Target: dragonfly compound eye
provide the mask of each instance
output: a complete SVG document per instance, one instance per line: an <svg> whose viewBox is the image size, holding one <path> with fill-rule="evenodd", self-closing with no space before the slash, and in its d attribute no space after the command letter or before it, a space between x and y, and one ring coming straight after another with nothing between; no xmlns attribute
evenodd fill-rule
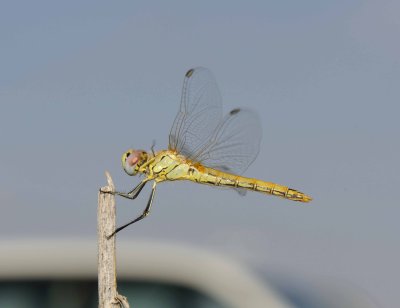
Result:
<svg viewBox="0 0 400 308"><path fill-rule="evenodd" d="M137 151L131 150L127 150L122 156L121 160L122 166L125 172L130 175L134 175L135 173L135 166L137 163L139 159L139 154Z"/></svg>
<svg viewBox="0 0 400 308"><path fill-rule="evenodd" d="M131 153L128 152L126 156L126 162L129 166L133 166L138 162L139 158L139 156L137 152L132 153L132 156L131 154L130 156Z"/></svg>

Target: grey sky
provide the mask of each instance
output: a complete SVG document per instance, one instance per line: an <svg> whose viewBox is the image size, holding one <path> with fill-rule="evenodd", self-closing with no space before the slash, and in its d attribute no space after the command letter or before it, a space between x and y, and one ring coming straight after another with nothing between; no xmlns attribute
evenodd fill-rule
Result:
<svg viewBox="0 0 400 308"><path fill-rule="evenodd" d="M137 183L137 179L127 177L120 167L120 155L129 147L149 149L154 138L157 150L167 147L168 134L179 105L181 87L185 70L195 66L205 66L214 72L223 97L225 112L238 105L257 110L263 123L263 140L259 156L245 175L289 185L314 197L313 204L304 206L254 193L241 198L235 193L187 183L159 185L151 217L123 232L121 238L145 238L180 241L220 250L268 268L308 275L324 276L351 283L361 288L382 306L387 307L397 302L400 249L398 240L400 211L397 193L399 184L400 45L400 5L395 1L234 1L204 1L196 4L183 1L160 1L133 3L129 1L51 2L14 1L4 5L0 11L0 138L1 142L0 179L0 231L2 237L80 236L91 237L95 236L97 188L105 183L104 171L109 169L119 190L127 190ZM132 218L146 205L148 190L135 203L118 199L118 213L120 224Z"/></svg>

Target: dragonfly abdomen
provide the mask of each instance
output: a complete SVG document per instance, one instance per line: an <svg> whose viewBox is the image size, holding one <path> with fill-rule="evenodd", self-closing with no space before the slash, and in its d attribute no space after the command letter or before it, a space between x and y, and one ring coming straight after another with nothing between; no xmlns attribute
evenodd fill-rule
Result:
<svg viewBox="0 0 400 308"><path fill-rule="evenodd" d="M311 198L303 193L289 187L269 182L262 181L260 180L255 180L256 184L255 191L263 192L264 193L269 194L287 199L294 201L307 202L311 201Z"/></svg>
<svg viewBox="0 0 400 308"><path fill-rule="evenodd" d="M294 201L307 202L311 201L311 198L303 193L293 189L286 186L251 178L248 178L219 171L207 168L203 172L199 173L196 181L204 184L237 188L243 188L243 189L255 191L280 197Z"/></svg>

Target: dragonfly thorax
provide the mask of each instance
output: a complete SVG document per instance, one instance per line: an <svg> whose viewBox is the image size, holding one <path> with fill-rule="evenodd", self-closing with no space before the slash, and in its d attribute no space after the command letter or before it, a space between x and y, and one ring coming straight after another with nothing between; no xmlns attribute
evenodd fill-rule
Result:
<svg viewBox="0 0 400 308"><path fill-rule="evenodd" d="M148 159L148 155L146 151L142 150L136 150L130 149L124 153L121 158L122 166L125 172L129 175L135 175L138 173L140 166L144 164Z"/></svg>

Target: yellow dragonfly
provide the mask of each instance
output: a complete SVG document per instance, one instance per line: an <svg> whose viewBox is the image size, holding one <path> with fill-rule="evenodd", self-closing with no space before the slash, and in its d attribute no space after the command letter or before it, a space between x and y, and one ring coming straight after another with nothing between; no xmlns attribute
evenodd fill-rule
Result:
<svg viewBox="0 0 400 308"><path fill-rule="evenodd" d="M146 208L140 216L128 223L116 229L112 235L149 215L157 184L164 181L189 180L197 183L234 188L242 195L247 190L255 191L280 197L295 201L308 202L312 200L309 196L291 188L273 183L251 178L240 176L255 159L258 155L262 132L259 118L255 112L244 108L237 108L232 110L223 118L222 113L222 102L216 82L211 72L205 68L200 67L188 70L185 74L180 107L175 119L169 135L169 148L158 152L130 149L123 154L121 159L123 168L128 175L144 174L144 178L136 187L127 193L117 192L113 193L134 200L139 194L147 182L153 181L152 190Z"/></svg>

